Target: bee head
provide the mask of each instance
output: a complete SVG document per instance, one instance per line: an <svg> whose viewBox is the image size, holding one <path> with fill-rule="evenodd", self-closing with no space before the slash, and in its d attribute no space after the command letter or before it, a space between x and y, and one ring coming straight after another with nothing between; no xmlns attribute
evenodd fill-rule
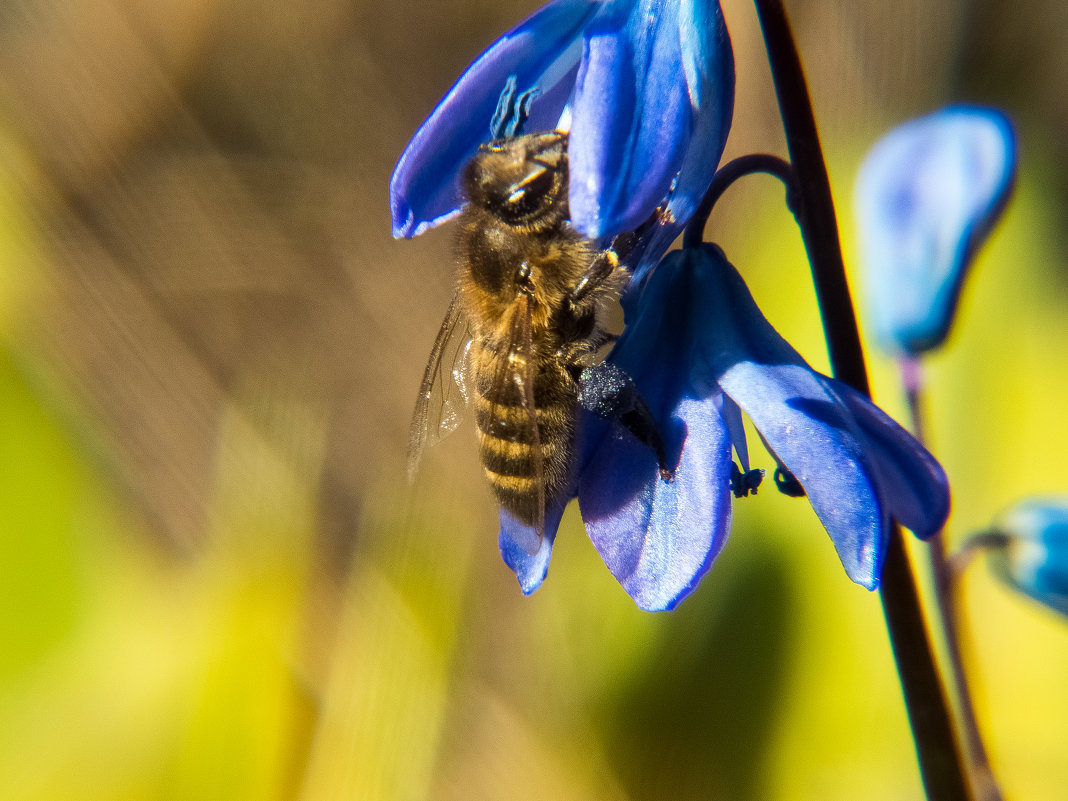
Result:
<svg viewBox="0 0 1068 801"><path fill-rule="evenodd" d="M464 192L471 203L486 209L509 225L535 230L549 229L567 218L568 167L565 135L554 132L528 135L496 141L482 146L466 167L462 178Z"/></svg>

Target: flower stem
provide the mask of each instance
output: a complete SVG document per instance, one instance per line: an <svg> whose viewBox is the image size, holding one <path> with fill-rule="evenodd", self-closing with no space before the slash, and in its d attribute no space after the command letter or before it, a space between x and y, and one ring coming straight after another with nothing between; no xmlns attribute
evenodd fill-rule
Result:
<svg viewBox="0 0 1068 801"><path fill-rule="evenodd" d="M785 184L787 192L787 205L792 210L796 208L797 184L792 165L779 157L768 154L749 154L734 159L717 170L710 185L685 230L683 247L688 248L699 247L703 240L703 233L709 216L715 204L730 186L741 177L760 172L768 173L778 178Z"/></svg>
<svg viewBox="0 0 1068 801"><path fill-rule="evenodd" d="M939 616L946 653L956 694L960 725L968 757L973 786L980 801L1003 801L980 734L964 668L960 642L960 634L954 609L958 584L947 558L944 531L939 531L927 541L928 564L934 588L936 610ZM923 384L922 366L916 357L903 357L899 364L909 410L911 429L917 440L924 444L926 440L922 399Z"/></svg>
<svg viewBox="0 0 1068 801"><path fill-rule="evenodd" d="M870 396L865 362L842 258L831 192L808 91L796 46L780 0L754 0L765 41L789 151L799 187L797 215L811 267L834 375L860 391ZM893 525L883 569L881 599L916 747L922 781L930 801L968 801L970 796L942 683L930 644L916 586L898 525Z"/></svg>

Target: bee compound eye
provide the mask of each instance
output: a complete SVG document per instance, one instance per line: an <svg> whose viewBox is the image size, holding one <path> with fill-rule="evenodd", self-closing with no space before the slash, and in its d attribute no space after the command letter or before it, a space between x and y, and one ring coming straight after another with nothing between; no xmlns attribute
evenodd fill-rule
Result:
<svg viewBox="0 0 1068 801"><path fill-rule="evenodd" d="M508 219L519 220L539 215L552 205L555 181L552 171L544 168L539 168L512 185L509 189L501 210Z"/></svg>
<svg viewBox="0 0 1068 801"><path fill-rule="evenodd" d="M532 169L524 178L521 185L528 195L539 198L549 195L554 189L556 174L554 168L539 163L536 167Z"/></svg>

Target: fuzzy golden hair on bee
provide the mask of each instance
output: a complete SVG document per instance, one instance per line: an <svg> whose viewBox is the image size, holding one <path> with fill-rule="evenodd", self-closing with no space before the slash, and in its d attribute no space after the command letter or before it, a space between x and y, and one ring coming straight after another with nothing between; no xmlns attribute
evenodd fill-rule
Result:
<svg viewBox="0 0 1068 801"><path fill-rule="evenodd" d="M458 220L456 246L458 291L433 348L413 420L409 454L412 465L436 424L433 409L448 392L436 383L468 372L473 378L467 395L474 409L481 464L500 507L542 536L547 502L555 501L570 479L582 373L594 362L597 351L610 340L603 321L629 277L615 250L600 250L574 230L568 220L566 135L555 132L520 136L483 145L463 170L461 183L467 201ZM466 361L464 365L450 367L445 360L451 352ZM459 347L448 343L459 337L469 337L469 344Z"/></svg>

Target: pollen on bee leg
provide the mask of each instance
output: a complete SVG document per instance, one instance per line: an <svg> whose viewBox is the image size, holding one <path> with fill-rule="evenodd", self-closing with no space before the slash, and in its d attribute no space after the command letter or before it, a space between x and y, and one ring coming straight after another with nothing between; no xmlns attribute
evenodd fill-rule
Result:
<svg viewBox="0 0 1068 801"><path fill-rule="evenodd" d="M632 378L617 366L608 361L584 369L579 378L580 391L578 401L580 406L605 419L617 421L640 441L651 448L656 456L660 477L667 482L673 481L675 469L670 466L666 448L656 420L640 394Z"/></svg>

